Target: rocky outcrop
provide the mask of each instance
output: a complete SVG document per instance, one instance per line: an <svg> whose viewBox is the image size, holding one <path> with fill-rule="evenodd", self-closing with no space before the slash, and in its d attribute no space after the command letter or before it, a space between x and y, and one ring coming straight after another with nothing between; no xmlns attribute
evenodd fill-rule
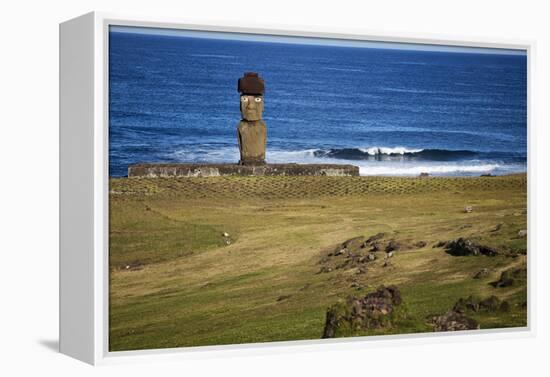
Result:
<svg viewBox="0 0 550 377"><path fill-rule="evenodd" d="M474 241L461 237L457 239L445 242L440 241L433 246L436 247L443 247L448 254L455 256L480 256L478 255L494 256L499 254L498 250L494 248L476 243Z"/></svg>
<svg viewBox="0 0 550 377"><path fill-rule="evenodd" d="M331 272L337 269L348 269L358 267L376 259L375 254L369 251L368 240L363 236L359 236L347 240L342 243L337 245L334 249L330 251L321 259L320 263L322 266L319 271L319 273L324 273Z"/></svg>
<svg viewBox="0 0 550 377"><path fill-rule="evenodd" d="M386 233L378 233L370 237L360 236L349 239L339 244L334 248L324 252L319 263L323 266L320 268L319 273L330 272L340 269L344 269L359 268L358 273L366 272L364 268L366 264L378 260L384 260L384 267L389 265L389 258L393 257L397 251L401 251L426 247L426 241L419 241L413 244L408 242L394 239L385 239Z"/></svg>
<svg viewBox="0 0 550 377"><path fill-rule="evenodd" d="M385 250L387 252L399 251L399 250L403 249L403 248L402 244L392 239L393 240L389 240L388 244L386 245Z"/></svg>
<svg viewBox="0 0 550 377"><path fill-rule="evenodd" d="M466 299L460 298L454 306L452 310L461 313L465 313L469 311L474 312L489 312L506 311L506 308L509 307L509 303L506 301L502 301L496 296L493 295L489 297L484 299L478 298L474 296L470 296Z"/></svg>
<svg viewBox="0 0 550 377"><path fill-rule="evenodd" d="M500 312L508 312L510 309L510 303L505 300L503 301L494 295L484 299L481 299L474 296L470 296L466 299L460 298L450 310L443 314L429 317L428 324L433 326L434 331L455 331L481 329L479 323L472 318L468 317L468 313L491 312L489 313Z"/></svg>
<svg viewBox="0 0 550 377"><path fill-rule="evenodd" d="M480 328L478 322L473 319L468 317L462 313L451 310L446 313L438 316L434 316L427 322L433 326L435 332L446 331L453 331L472 330Z"/></svg>
<svg viewBox="0 0 550 377"><path fill-rule="evenodd" d="M500 288L512 286L517 284L520 282L525 282L527 278L527 269L526 265L521 267L508 269L502 272L500 277L497 281L490 283L496 288Z"/></svg>
<svg viewBox="0 0 550 377"><path fill-rule="evenodd" d="M381 286L375 291L368 294L362 298L350 297L346 303L340 302L333 305L327 311L325 325L322 338L332 338L342 336L351 336L358 332L373 329L379 329L388 328L394 325L394 321L403 314L401 309L402 301L401 294L397 287L393 286Z"/></svg>

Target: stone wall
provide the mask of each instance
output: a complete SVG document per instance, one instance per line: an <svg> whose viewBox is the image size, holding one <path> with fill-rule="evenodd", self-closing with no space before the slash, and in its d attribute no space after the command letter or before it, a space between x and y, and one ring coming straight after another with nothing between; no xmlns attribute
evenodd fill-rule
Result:
<svg viewBox="0 0 550 377"><path fill-rule="evenodd" d="M234 175L239 176L359 176L359 167L351 165L323 164L271 164L251 166L246 166L235 164L188 164L141 164L131 165L128 170L128 177L201 177L230 176Z"/></svg>

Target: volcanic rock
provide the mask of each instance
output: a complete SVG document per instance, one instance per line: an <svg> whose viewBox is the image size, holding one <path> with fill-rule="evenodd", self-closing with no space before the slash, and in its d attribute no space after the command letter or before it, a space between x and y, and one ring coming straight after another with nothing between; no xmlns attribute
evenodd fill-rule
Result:
<svg viewBox="0 0 550 377"><path fill-rule="evenodd" d="M517 281L526 280L527 276L527 266L522 267L509 269L502 272L500 278L496 281L491 283L494 287L499 288L508 287L514 285Z"/></svg>
<svg viewBox="0 0 550 377"><path fill-rule="evenodd" d="M451 310L446 313L442 315L437 316L433 316L428 322L434 327L434 331L438 332L443 331L457 331L479 329L480 327L478 322L473 319L468 317L462 313L457 312L453 310Z"/></svg>
<svg viewBox="0 0 550 377"><path fill-rule="evenodd" d="M361 298L349 297L346 303L340 302L333 305L327 311L325 325L322 338L332 338L340 336L348 336L359 330L378 329L391 327L397 316L396 314L402 302L401 294L396 286L381 286L376 291L372 292Z"/></svg>
<svg viewBox="0 0 550 377"><path fill-rule="evenodd" d="M447 253L454 256L469 256L471 255L476 256L480 255L493 256L497 255L499 253L496 249L486 246L474 243L473 241L461 237L455 240L450 241L444 244Z"/></svg>
<svg viewBox="0 0 550 377"><path fill-rule="evenodd" d="M475 279L479 279L484 277L488 275L489 273L489 269L485 268L482 268L481 270L476 273L473 277Z"/></svg>

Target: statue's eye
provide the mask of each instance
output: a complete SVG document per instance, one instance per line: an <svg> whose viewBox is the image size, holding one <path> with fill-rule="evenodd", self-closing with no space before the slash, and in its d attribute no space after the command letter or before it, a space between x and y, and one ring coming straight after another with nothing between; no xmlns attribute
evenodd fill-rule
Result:
<svg viewBox="0 0 550 377"><path fill-rule="evenodd" d="M256 97L255 100L255 102L259 102L257 103L262 102L262 98L260 97Z"/></svg>
<svg viewBox="0 0 550 377"><path fill-rule="evenodd" d="M241 97L241 101L244 102L248 102L248 97L243 97L245 96Z"/></svg>

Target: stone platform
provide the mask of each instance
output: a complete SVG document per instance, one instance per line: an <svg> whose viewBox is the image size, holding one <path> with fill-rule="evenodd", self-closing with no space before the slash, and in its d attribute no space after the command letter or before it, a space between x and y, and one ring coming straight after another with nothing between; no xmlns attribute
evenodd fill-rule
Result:
<svg viewBox="0 0 550 377"><path fill-rule="evenodd" d="M167 164L153 163L151 164L137 164L129 166L128 171L128 177L204 177L227 176L359 176L359 167L351 165L325 164L297 164L293 163L283 164L250 165L227 164L193 164L189 163Z"/></svg>

